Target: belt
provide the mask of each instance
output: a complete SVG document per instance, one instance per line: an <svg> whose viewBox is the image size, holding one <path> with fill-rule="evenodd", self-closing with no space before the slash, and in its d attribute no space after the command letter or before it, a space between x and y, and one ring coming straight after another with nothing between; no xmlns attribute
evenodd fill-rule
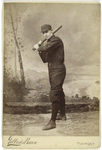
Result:
<svg viewBox="0 0 102 150"><path fill-rule="evenodd" d="M63 65L63 62L57 61L59 62L50 62L48 63L48 67L59 65Z"/></svg>

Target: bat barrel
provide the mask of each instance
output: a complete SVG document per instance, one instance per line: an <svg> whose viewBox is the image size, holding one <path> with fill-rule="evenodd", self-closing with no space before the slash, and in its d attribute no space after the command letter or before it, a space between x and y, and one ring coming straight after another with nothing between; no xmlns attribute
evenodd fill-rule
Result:
<svg viewBox="0 0 102 150"><path fill-rule="evenodd" d="M58 27L58 28L53 31L53 34L57 32L61 27L62 29L62 25Z"/></svg>

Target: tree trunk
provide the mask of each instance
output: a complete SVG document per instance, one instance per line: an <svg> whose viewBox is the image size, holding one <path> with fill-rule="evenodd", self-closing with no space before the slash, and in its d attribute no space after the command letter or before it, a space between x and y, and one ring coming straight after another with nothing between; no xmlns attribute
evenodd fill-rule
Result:
<svg viewBox="0 0 102 150"><path fill-rule="evenodd" d="M25 86L25 79L24 74L23 65L22 58L19 45L18 46L18 42L16 36L14 25L12 14L11 9L10 7L11 17L11 22L13 30L14 37L16 46L17 47L18 55L18 59L20 68L21 80L21 84L24 88Z"/></svg>

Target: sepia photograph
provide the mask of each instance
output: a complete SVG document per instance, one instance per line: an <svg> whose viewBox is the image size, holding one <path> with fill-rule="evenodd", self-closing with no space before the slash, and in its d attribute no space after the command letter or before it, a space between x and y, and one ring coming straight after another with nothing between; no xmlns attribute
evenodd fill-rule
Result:
<svg viewBox="0 0 102 150"><path fill-rule="evenodd" d="M87 149L100 147L101 139L100 137L101 133L101 128L100 123L101 119L100 114L101 107L100 103L101 99L101 85L100 81L101 51L101 4L97 2L42 2L4 2L2 10L3 42L3 48L2 52L3 58L3 106L2 133L3 147L8 149L21 148L42 148L47 149L56 148L60 149L69 148L83 148Z"/></svg>

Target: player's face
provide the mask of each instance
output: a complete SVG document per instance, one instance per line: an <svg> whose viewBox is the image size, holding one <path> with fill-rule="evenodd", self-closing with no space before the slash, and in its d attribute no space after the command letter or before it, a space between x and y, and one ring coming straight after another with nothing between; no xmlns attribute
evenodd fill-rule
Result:
<svg viewBox="0 0 102 150"><path fill-rule="evenodd" d="M45 32L43 32L44 37L47 39L48 39L52 36L52 32L53 31L49 30Z"/></svg>

